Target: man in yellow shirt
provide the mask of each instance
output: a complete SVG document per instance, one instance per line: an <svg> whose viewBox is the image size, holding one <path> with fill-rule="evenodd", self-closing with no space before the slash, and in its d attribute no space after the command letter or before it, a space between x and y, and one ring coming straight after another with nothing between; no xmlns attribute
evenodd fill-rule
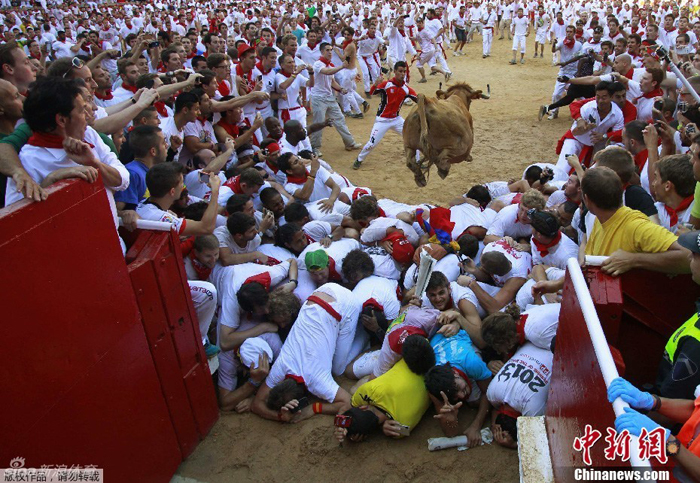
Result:
<svg viewBox="0 0 700 483"><path fill-rule="evenodd" d="M418 423L429 406L430 402L423 375L435 364L435 355L428 339L420 335L415 334L407 336L402 347L402 359L384 374L361 385L353 395L352 400L353 408L335 418L345 418L346 424L336 422L335 437L341 444L346 438L356 442L362 441L372 432L381 427L384 434L391 437L406 436Z"/></svg>
<svg viewBox="0 0 700 483"><path fill-rule="evenodd" d="M581 182L584 203L592 214L596 216L592 230L587 239L581 246L582 252L588 255L609 256L602 266L604 271L614 276L618 276L634 268L638 268L666 273L689 273L688 252L677 243L677 237L664 228L652 222L641 212L622 206L622 183L616 173L609 168L599 167L587 170Z"/></svg>

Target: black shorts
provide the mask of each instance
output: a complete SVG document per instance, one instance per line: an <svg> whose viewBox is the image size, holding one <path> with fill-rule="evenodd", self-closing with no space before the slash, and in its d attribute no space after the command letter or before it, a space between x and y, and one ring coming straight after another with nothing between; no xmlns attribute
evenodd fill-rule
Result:
<svg viewBox="0 0 700 483"><path fill-rule="evenodd" d="M498 23L500 24L502 17L502 16L500 13L497 17Z"/></svg>
<svg viewBox="0 0 700 483"><path fill-rule="evenodd" d="M463 29L456 27L455 28L455 32L457 40L457 41L462 42L466 42L467 38L466 31Z"/></svg>

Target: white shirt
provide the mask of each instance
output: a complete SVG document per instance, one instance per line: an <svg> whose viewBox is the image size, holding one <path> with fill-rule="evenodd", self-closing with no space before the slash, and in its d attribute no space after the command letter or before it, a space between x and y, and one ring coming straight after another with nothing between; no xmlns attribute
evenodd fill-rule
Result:
<svg viewBox="0 0 700 483"><path fill-rule="evenodd" d="M519 204L513 204L506 207L499 211L487 232L487 235L493 235L501 237L509 236L515 239L522 237L529 237L532 233L530 224L524 224L519 221L517 216L519 208Z"/></svg>
<svg viewBox="0 0 700 483"><path fill-rule="evenodd" d="M153 203L149 203L147 200L142 202L136 207L136 212L141 219L162 222L171 224L176 232L180 235L183 233L186 227L186 219L180 218L173 213L169 211L162 210L159 206Z"/></svg>
<svg viewBox="0 0 700 483"><path fill-rule="evenodd" d="M333 191L324 183L332 176L324 167L319 167L319 168L314 179L314 185L313 190L307 201L308 202L313 202L329 198ZM284 186L285 190L292 195L293 195L299 190L303 189L304 184L294 183L288 181Z"/></svg>
<svg viewBox="0 0 700 483"><path fill-rule="evenodd" d="M482 255L493 251L501 253L511 262L511 270L503 276L491 275L497 286L502 287L510 278L527 278L532 268L532 258L530 253L519 251L512 247L504 240L499 240L485 246Z"/></svg>
<svg viewBox="0 0 700 483"><path fill-rule="evenodd" d="M671 222L671 216L666 210L666 205L661 202L654 202L657 209L661 225L673 233L677 235L678 225L684 223L688 223L691 215L692 208L692 204L686 209L682 211L677 213L678 219L677 223L672 225Z"/></svg>
<svg viewBox="0 0 700 483"><path fill-rule="evenodd" d="M368 301L372 299L380 305L388 321L398 317L401 306L399 299L398 284L397 280L392 280L378 276L374 275L365 278L358 283L353 290L354 294L363 306Z"/></svg>
<svg viewBox="0 0 700 483"><path fill-rule="evenodd" d="M306 270L305 258L307 253L319 250L324 250L335 263L335 270L341 277L343 276L342 269L342 263L346 255L352 250L361 248L361 245L356 239L345 238L334 242L330 246L326 248L317 242L309 244L301 253L297 258L298 265L299 269Z"/></svg>
<svg viewBox="0 0 700 483"><path fill-rule="evenodd" d="M450 286L451 296L454 309L459 310L458 304L463 300L470 302L474 307L478 307L479 303L477 298L473 291L470 288L459 285L456 281L451 281ZM425 293L422 298L422 307L433 309L435 308Z"/></svg>
<svg viewBox="0 0 700 483"><path fill-rule="evenodd" d="M176 136L184 141L185 125L182 130L179 130L175 122L174 116L171 116L162 120L161 119L160 127L162 131L167 145L170 147L170 140L171 136ZM183 143L178 150L173 160L174 162L178 162L180 154L182 150Z"/></svg>
<svg viewBox="0 0 700 483"><path fill-rule="evenodd" d="M550 350L552 339L556 336L561 306L561 303L549 303L544 305L529 305L526 311L522 313L518 322L518 335L541 349Z"/></svg>
<svg viewBox="0 0 700 483"><path fill-rule="evenodd" d="M615 131L622 130L624 126L624 117L622 111L615 103L611 103L611 109L605 118L601 120L599 115L596 101L591 101L582 106L580 112L580 116L587 121L596 123L596 127L586 133L578 135L574 135L575 139L587 146L592 146L591 135L594 132L604 135L610 130ZM573 130L577 124L574 122L571 128Z"/></svg>
<svg viewBox="0 0 700 483"><path fill-rule="evenodd" d="M551 375L553 355L549 350L542 349L530 343L526 343L516 353L501 369L494 377L487 390L487 398L496 408L506 403L524 416L543 416L546 405Z"/></svg>
<svg viewBox="0 0 700 483"><path fill-rule="evenodd" d="M517 15L513 17L511 26L511 30L514 35L523 36L527 33L529 22L528 16L518 17Z"/></svg>
<svg viewBox="0 0 700 483"><path fill-rule="evenodd" d="M553 266L561 269L565 269L567 264L568 259L572 257L576 258L578 254L578 245L571 240L568 236L562 234L560 242L556 245L548 249L548 254L543 257L541 256L540 252L533 243L531 244L532 250L532 261L533 265L544 264L544 265Z"/></svg>
<svg viewBox="0 0 700 483"><path fill-rule="evenodd" d="M402 231L410 243L415 246L418 244L420 236L418 234L413 228L412 226L398 219L385 217L378 217L371 221L369 226L364 231L361 236L361 241L366 244L380 241L387 237L387 228L394 227Z"/></svg>
<svg viewBox="0 0 700 483"><path fill-rule="evenodd" d="M320 70L333 67L327 66L322 61L318 60L312 64L315 76L314 86L311 89L310 96L323 97L334 97L334 92L331 86L332 86L333 75L322 74Z"/></svg>
<svg viewBox="0 0 700 483"><path fill-rule="evenodd" d="M330 402L334 401L339 388L332 375L333 360L341 331L347 331L348 325L357 325L361 304L350 290L333 283L327 283L315 290L331 295L336 301L329 303L342 318L340 323L318 304L305 303L287 338L278 358L275 362L266 380L266 385L271 388L283 381L287 374L302 377L307 388L315 396Z"/></svg>
<svg viewBox="0 0 700 483"><path fill-rule="evenodd" d="M453 240L457 240L469 227L474 226L488 228L491 224L491 220L489 220L487 211L491 213L496 213L492 210L480 211L481 209L468 203L464 203L450 208L450 220L454 225L451 235Z"/></svg>
<svg viewBox="0 0 700 483"><path fill-rule="evenodd" d="M281 89L279 86L289 78L280 72L278 72L275 79L276 85L276 92L281 93L286 93L287 99L278 99L278 108L281 110L299 108L301 105L299 101L301 87L305 87L308 81L309 80L301 75L301 74L295 78L289 86L285 89Z"/></svg>
<svg viewBox="0 0 700 483"><path fill-rule="evenodd" d="M54 41L52 46L55 53L56 58L71 57L75 56L76 54L70 50L75 44L70 41L66 39L64 42L58 40Z"/></svg>
<svg viewBox="0 0 700 483"><path fill-rule="evenodd" d="M257 250L261 243L261 235L258 233L255 238L248 242L245 247L240 247L235 241L226 226L222 226L215 229L213 233L219 241L219 246L230 249L234 254L250 253Z"/></svg>

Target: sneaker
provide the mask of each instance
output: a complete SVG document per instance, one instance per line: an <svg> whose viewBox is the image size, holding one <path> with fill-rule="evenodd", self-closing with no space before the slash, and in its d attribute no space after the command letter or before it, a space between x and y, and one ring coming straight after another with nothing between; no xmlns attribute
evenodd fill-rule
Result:
<svg viewBox="0 0 700 483"><path fill-rule="evenodd" d="M544 116L544 115L549 113L548 108L549 107L545 105L541 105L539 111L538 116L538 120L541 121Z"/></svg>
<svg viewBox="0 0 700 483"><path fill-rule="evenodd" d="M363 113L353 113L348 116L355 119L363 119L364 117Z"/></svg>
<svg viewBox="0 0 700 483"><path fill-rule="evenodd" d="M482 55L482 59L484 59L488 56L485 54L484 54Z"/></svg>
<svg viewBox="0 0 700 483"><path fill-rule="evenodd" d="M538 55L536 52L533 57L533 58L537 58L538 56Z"/></svg>
<svg viewBox="0 0 700 483"><path fill-rule="evenodd" d="M558 117L556 112L550 112L547 118L549 120L553 120L557 118Z"/></svg>
<svg viewBox="0 0 700 483"><path fill-rule="evenodd" d="M217 355L220 351L220 349L215 345L208 342L204 345L205 352L207 359L210 359Z"/></svg>
<svg viewBox="0 0 700 483"><path fill-rule="evenodd" d="M318 158L322 158L323 157L323 153L319 150L314 149L313 152Z"/></svg>
<svg viewBox="0 0 700 483"><path fill-rule="evenodd" d="M365 95L367 99L370 99L371 97L371 95L368 90L367 92L366 90Z"/></svg>
<svg viewBox="0 0 700 483"><path fill-rule="evenodd" d="M427 83L427 79L426 78L422 78L417 82L420 83Z"/></svg>
<svg viewBox="0 0 700 483"><path fill-rule="evenodd" d="M370 104L366 101L364 101L362 105L363 107L363 112L365 113L369 110L370 106Z"/></svg>
<svg viewBox="0 0 700 483"><path fill-rule="evenodd" d="M517 63L516 60L511 60L510 59L509 64L514 65Z"/></svg>
<svg viewBox="0 0 700 483"><path fill-rule="evenodd" d="M543 53L541 53L540 56L540 58L543 58Z"/></svg>
<svg viewBox="0 0 700 483"><path fill-rule="evenodd" d="M520 63L523 64L525 63L525 59L523 58L521 58Z"/></svg>
<svg viewBox="0 0 700 483"><path fill-rule="evenodd" d="M404 105L409 106L415 105L414 104L414 103L411 99L407 99L404 101Z"/></svg>
<svg viewBox="0 0 700 483"><path fill-rule="evenodd" d="M347 151L357 150L362 148L363 147L362 145L358 143L354 143L354 144L350 146L346 146L345 149Z"/></svg>
<svg viewBox="0 0 700 483"><path fill-rule="evenodd" d="M445 72L445 82L447 82L451 79L452 75L452 73L451 72L447 72L446 74Z"/></svg>
<svg viewBox="0 0 700 483"><path fill-rule="evenodd" d="M429 75L433 76L437 74L439 72L435 71L431 71Z"/></svg>
<svg viewBox="0 0 700 483"><path fill-rule="evenodd" d="M354 170L358 170L361 166L361 161L360 163L359 159L356 159L352 167Z"/></svg>

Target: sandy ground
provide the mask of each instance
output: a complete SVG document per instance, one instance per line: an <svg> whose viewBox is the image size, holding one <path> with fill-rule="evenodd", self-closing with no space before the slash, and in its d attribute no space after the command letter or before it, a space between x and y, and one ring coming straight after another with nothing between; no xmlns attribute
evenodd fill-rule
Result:
<svg viewBox="0 0 700 483"><path fill-rule="evenodd" d="M427 449L427 439L442 435L431 408L410 437L399 441L389 440L379 433L366 443L347 445L341 449L332 438L333 418L320 415L296 425L286 425L262 420L253 415L223 414L208 437L180 467L178 476L206 482L295 482L355 481L368 482L438 481L514 482L518 480L518 452L492 445L461 452L454 449L431 453ZM449 176L442 181L433 168L427 187L417 188L412 173L404 166L402 138L390 131L357 172L350 168L357 154L344 151L340 137L332 127L324 131L323 156L334 168L359 186L368 186L379 196L407 203L429 202L446 204L450 199L463 193L475 183L521 177L524 167L532 163L557 161L554 152L557 141L570 125L568 109L563 109L558 120L537 122L538 105L550 102L557 69L551 66L551 53L547 44L544 58L533 59L534 36L529 37L525 65L510 66L511 44L508 40L495 40L491 58L482 59L481 40L477 35L476 41L465 47L466 56L448 58L454 81L464 81L484 91L490 83L492 99L473 102L471 108L475 129L474 162L453 165ZM348 119L347 123L357 142L366 143L372 127L378 99L372 99L370 111L363 120ZM414 66L412 87L419 92L433 96L443 76L429 76L428 84L417 84L419 76ZM475 410L463 408L460 418L463 429L472 420ZM404 117L413 108L403 107ZM341 381L345 388L350 389L349 381Z"/></svg>

